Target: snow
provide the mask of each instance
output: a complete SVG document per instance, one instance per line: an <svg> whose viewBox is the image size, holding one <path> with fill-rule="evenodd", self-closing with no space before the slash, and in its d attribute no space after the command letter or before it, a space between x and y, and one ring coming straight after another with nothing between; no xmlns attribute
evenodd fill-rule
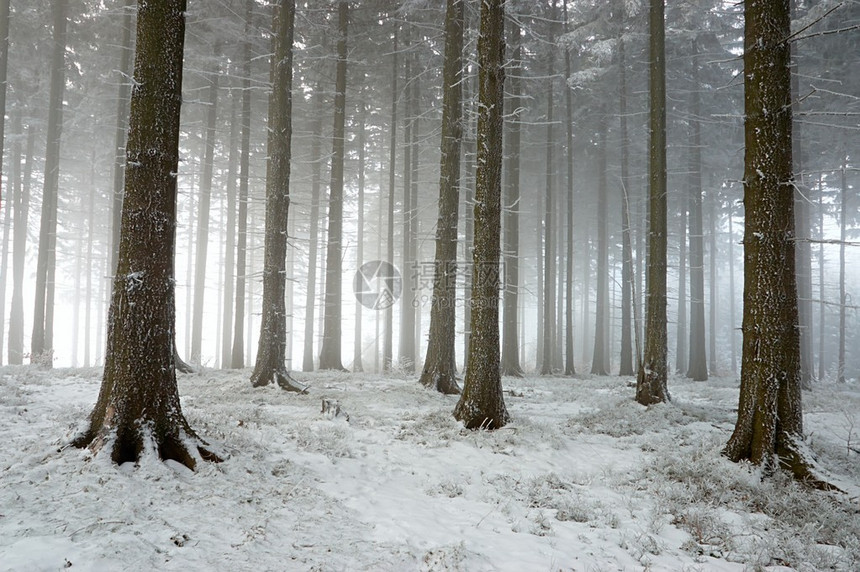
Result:
<svg viewBox="0 0 860 572"><path fill-rule="evenodd" d="M512 423L496 432L465 431L451 416L457 398L426 390L413 378L337 373L294 374L312 387L306 396L249 385L250 370L227 372L212 370L178 377L183 409L191 425L229 458L219 464L203 463L196 474L175 463L146 458L138 465L113 466L106 455L97 456L65 446L95 404L101 371L96 369L45 370L29 366L0 368L0 540L0 570L303 570L726 570L856 570L860 565L860 470L855 433L860 425L860 388L855 384L821 384L804 396L809 449L848 494L808 490L779 474L765 479L753 468L732 463L719 454L733 427L738 390L736 380L717 378L704 383L670 378L673 402L645 408L633 402L633 379L620 377L503 379ZM337 401L343 415L321 413L322 399Z"/></svg>

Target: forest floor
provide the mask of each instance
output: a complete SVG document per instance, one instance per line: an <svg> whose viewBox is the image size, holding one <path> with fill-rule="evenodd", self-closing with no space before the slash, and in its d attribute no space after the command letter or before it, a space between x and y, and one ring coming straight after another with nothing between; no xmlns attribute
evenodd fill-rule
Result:
<svg viewBox="0 0 860 572"><path fill-rule="evenodd" d="M730 462L719 454L733 427L738 395L737 380L717 377L705 383L671 378L672 403L645 408L633 403L633 379L618 377L504 379L511 424L495 432L467 432L450 416L457 398L426 391L413 377L334 373L295 374L312 387L307 395L289 394L275 388L252 389L248 371L207 370L178 378L183 409L193 428L228 456L221 464L202 463L196 474L175 463L146 459L138 465L113 466L105 456L65 447L96 401L101 373L98 369L46 370L33 367L4 367L0 377L0 571L119 570L509 571L688 570L859 570L860 559L860 384L821 383L804 395L805 429L819 464L846 493L827 493L809 489L778 473L764 478L754 467ZM349 417L321 414L321 399L336 399Z"/></svg>

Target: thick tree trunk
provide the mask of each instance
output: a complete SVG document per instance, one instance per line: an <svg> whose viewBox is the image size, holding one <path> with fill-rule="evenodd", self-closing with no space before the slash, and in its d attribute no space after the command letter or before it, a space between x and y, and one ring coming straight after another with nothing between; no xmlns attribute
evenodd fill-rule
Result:
<svg viewBox="0 0 860 572"><path fill-rule="evenodd" d="M462 57L464 30L464 0L447 0L445 27L445 59L443 71L443 109L441 145L439 196L439 211L437 223L434 280L428 347L420 382L426 387L448 394L461 393L456 377L456 301L458 217L462 126Z"/></svg>
<svg viewBox="0 0 860 572"><path fill-rule="evenodd" d="M479 79L479 110L477 132L477 169L476 176L474 262L476 277L472 287L472 312L469 360L463 391L454 411L454 416L468 428L496 429L508 424L509 416L505 406L501 384L499 338L499 267L500 247L502 144L504 92L504 0L484 0L481 5L481 15L478 45Z"/></svg>
<svg viewBox="0 0 860 572"><path fill-rule="evenodd" d="M280 0L274 9L273 34L273 56L271 73L272 91L269 101L266 192L266 207L262 315L256 364L251 376L251 382L254 388L276 383L283 389L301 393L306 391L307 387L291 378L286 367L286 315L285 294L286 288L290 170L292 127L292 77L295 0Z"/></svg>
<svg viewBox="0 0 860 572"><path fill-rule="evenodd" d="M502 374L519 377L524 375L519 358L519 345L522 340L518 340L519 292L519 232L520 190L521 119L523 100L520 92L522 87L516 72L508 82L510 95L507 101L508 109L507 114L511 116L506 139L505 181L504 238L504 273L502 363ZM519 72L522 59L521 28L513 19L510 34L514 44L512 59L513 64Z"/></svg>
<svg viewBox="0 0 860 572"><path fill-rule="evenodd" d="M790 60L787 38L790 34L789 1L781 0L777 2L747 2L744 9L745 22L744 76L750 78L745 84L745 144L744 203L745 208L743 355L737 425L723 452L733 461L748 460L756 464L770 465L775 456L800 479L814 478L798 444L802 437L802 423L797 296L795 271L794 223L792 181ZM816 480L817 486L827 485Z"/></svg>
<svg viewBox="0 0 860 572"><path fill-rule="evenodd" d="M636 401L644 405L669 401L667 386L666 269L667 245L666 158L666 120L664 0L651 0L649 16L650 40L650 116L649 225L647 284L647 298L644 353L637 377Z"/></svg>
<svg viewBox="0 0 860 572"><path fill-rule="evenodd" d="M34 325L31 340L31 361L51 368L53 359L53 324L54 276L56 261L56 241L60 154L60 147L63 123L63 96L65 89L65 62L67 15L67 0L55 0L52 4L53 32L49 108L42 203L35 291Z"/></svg>
<svg viewBox="0 0 860 572"><path fill-rule="evenodd" d="M173 272L176 214L176 186L186 0L166 0L160 3L141 3L138 12L137 54L135 60L135 87L132 94L125 188L118 262L110 312L105 370L99 398L91 415L89 429L75 440L77 447L90 445L97 451L108 443L112 460L119 464L130 461L136 462L151 451L164 460L171 459L193 469L199 459L217 460L190 428L181 411L174 368L175 298Z"/></svg>
<svg viewBox="0 0 860 572"><path fill-rule="evenodd" d="M342 325L342 265L344 161L345 155L345 127L347 56L347 38L349 11L349 3L341 0L338 5L338 30L334 120L332 140L331 182L330 187L328 225L328 240L326 254L325 317L319 368L343 370L341 351Z"/></svg>

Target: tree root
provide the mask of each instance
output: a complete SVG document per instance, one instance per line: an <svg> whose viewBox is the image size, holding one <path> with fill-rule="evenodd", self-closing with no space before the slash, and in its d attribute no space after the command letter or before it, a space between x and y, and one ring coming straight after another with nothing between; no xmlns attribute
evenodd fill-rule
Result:
<svg viewBox="0 0 860 572"><path fill-rule="evenodd" d="M300 382L295 379L285 370L279 370L274 373L274 380L280 388L286 391L294 392L300 394L308 394L309 386Z"/></svg>

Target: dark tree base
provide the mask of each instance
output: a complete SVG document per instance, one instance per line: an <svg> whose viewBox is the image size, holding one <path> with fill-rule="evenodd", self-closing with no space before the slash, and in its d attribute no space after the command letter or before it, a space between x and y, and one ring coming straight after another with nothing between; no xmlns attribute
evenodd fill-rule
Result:
<svg viewBox="0 0 860 572"><path fill-rule="evenodd" d="M263 387L275 383L283 390L301 394L308 394L309 386L302 383L295 379L283 368L272 369L264 373L259 374L255 371L251 378L252 387Z"/></svg>
<svg viewBox="0 0 860 572"><path fill-rule="evenodd" d="M447 395L460 395L461 389L457 381L456 375L453 373L434 370L429 371L425 370L419 381L425 387Z"/></svg>
<svg viewBox="0 0 860 572"><path fill-rule="evenodd" d="M186 427L159 437L152 434L146 434L137 428L123 431L119 431L112 428L114 422L106 423L102 430L95 432L91 430L76 437L71 444L78 448L88 448L96 455L105 452L109 452L112 461L118 465L128 462L139 463L148 450L155 452L161 461L171 460L176 461L192 471L196 469L198 459L217 463L222 462L223 458L211 450L208 444L191 430L183 420ZM110 444L109 451L105 451L105 444ZM133 424L137 427L147 424Z"/></svg>

